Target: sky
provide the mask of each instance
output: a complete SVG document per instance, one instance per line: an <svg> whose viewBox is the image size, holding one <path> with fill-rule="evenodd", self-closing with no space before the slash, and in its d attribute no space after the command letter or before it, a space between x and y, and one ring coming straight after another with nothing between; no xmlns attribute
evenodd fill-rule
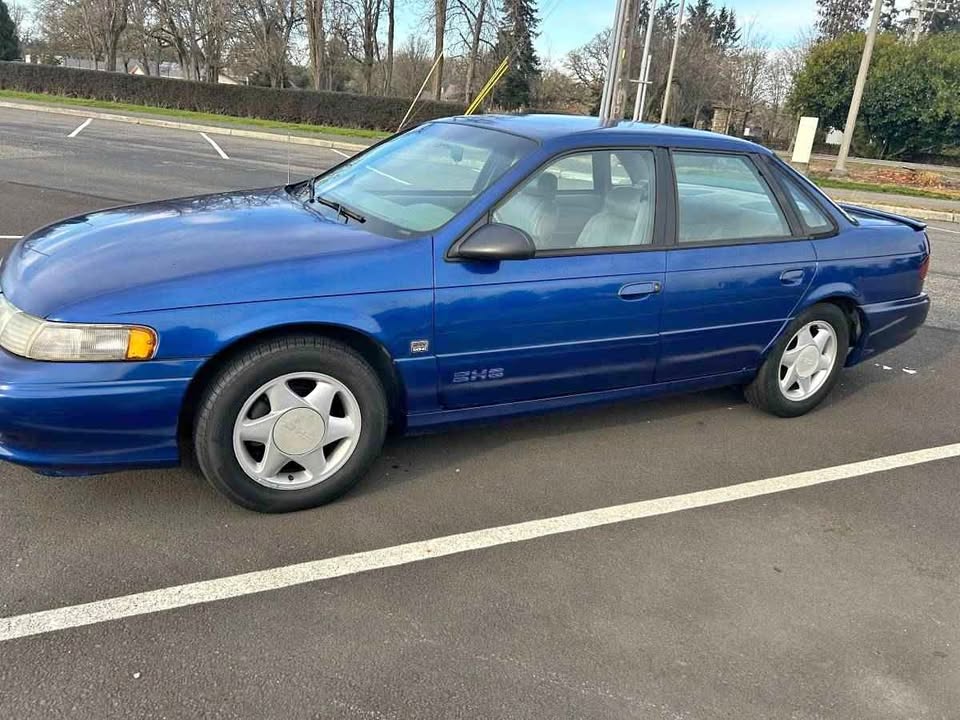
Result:
<svg viewBox="0 0 960 720"><path fill-rule="evenodd" d="M542 24L537 48L542 57L557 63L571 50L582 45L594 35L612 24L616 0L540 0ZM753 24L755 34L764 36L771 47L781 47L790 43L800 31L812 27L816 19L816 6L814 0L793 0L789 2L773 2L766 0L714 0L714 6L725 5L735 10L742 25ZM551 6L556 7L551 13Z"/></svg>

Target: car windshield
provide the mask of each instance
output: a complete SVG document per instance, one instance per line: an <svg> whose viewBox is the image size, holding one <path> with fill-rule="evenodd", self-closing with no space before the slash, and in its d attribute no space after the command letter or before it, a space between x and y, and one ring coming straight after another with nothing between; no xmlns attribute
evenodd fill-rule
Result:
<svg viewBox="0 0 960 720"><path fill-rule="evenodd" d="M398 136L321 176L314 183L317 210L334 216L360 218L371 224L374 231L393 236L406 236L431 232L445 224L521 158L537 148L534 141L501 132L472 126L441 122L428 124Z"/></svg>

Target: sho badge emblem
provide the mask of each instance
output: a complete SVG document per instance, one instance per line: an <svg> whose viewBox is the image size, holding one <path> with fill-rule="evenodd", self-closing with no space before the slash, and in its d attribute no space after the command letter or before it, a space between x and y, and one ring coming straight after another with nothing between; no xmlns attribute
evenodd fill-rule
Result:
<svg viewBox="0 0 960 720"><path fill-rule="evenodd" d="M453 383L456 384L500 379L504 377L504 368L490 368L488 369L481 369L455 372L453 376Z"/></svg>
<svg viewBox="0 0 960 720"><path fill-rule="evenodd" d="M418 354L426 352L429 348L429 340L415 340L410 342L410 350L411 354Z"/></svg>

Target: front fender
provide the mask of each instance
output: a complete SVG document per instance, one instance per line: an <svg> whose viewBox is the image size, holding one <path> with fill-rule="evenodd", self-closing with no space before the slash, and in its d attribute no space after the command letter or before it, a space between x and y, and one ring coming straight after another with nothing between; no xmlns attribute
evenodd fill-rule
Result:
<svg viewBox="0 0 960 720"><path fill-rule="evenodd" d="M360 332L377 341L395 360L408 357L412 340L426 340L432 344L432 290L411 290L386 293L371 293L343 296L306 298L132 313L117 317L118 321L144 324L157 329L159 340L157 359L186 358L209 358L244 337L285 326L312 324L335 325Z"/></svg>

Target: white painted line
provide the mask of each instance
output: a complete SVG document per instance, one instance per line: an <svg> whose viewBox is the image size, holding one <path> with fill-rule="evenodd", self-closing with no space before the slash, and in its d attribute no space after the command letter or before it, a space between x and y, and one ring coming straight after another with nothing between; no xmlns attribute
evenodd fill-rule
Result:
<svg viewBox="0 0 960 720"><path fill-rule="evenodd" d="M0 235L0 239L6 240L15 239L19 239L23 236L19 235Z"/></svg>
<svg viewBox="0 0 960 720"><path fill-rule="evenodd" d="M602 508L442 537L347 555L154 590L72 606L64 607L0 619L0 641L4 641L259 593L509 544L592 528L777 493L960 456L960 442L853 463L674 496Z"/></svg>
<svg viewBox="0 0 960 720"><path fill-rule="evenodd" d="M373 172L389 179L398 183L405 185L410 185L411 183L379 170L375 168L370 168Z"/></svg>
<svg viewBox="0 0 960 720"><path fill-rule="evenodd" d="M82 132L87 126L91 124L93 118L87 118L84 122L72 131L68 136L68 138L74 138Z"/></svg>
<svg viewBox="0 0 960 720"><path fill-rule="evenodd" d="M211 138L204 132L198 133L210 144L219 155L223 159L230 159L229 157L215 141Z"/></svg>
<svg viewBox="0 0 960 720"><path fill-rule="evenodd" d="M960 235L960 231L944 228L937 226L932 225L928 225L928 229L934 231Z"/></svg>
<svg viewBox="0 0 960 720"><path fill-rule="evenodd" d="M368 168L373 172L389 179L403 185L411 185L411 183L379 170L375 168ZM354 156L331 147L331 151L345 158L350 158Z"/></svg>

